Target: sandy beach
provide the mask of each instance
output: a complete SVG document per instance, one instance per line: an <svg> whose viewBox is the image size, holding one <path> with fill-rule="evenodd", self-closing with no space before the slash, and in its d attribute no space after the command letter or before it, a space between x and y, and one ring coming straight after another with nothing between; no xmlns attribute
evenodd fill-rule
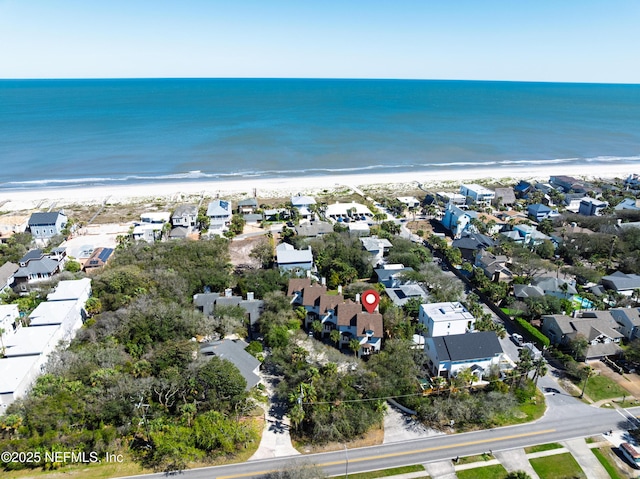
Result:
<svg viewBox="0 0 640 479"><path fill-rule="evenodd" d="M585 179L608 178L624 178L640 170L636 165L628 164L624 165L616 164L606 167L585 165L578 171L565 165L524 168L479 169L422 171L388 174L364 174L329 176L312 176L262 179L258 178L229 181L189 181L63 188L0 190L0 211L25 211L49 208L53 205L58 208L74 204L123 204L160 199L172 202L188 201L196 197L226 197L231 199L252 196L255 189L258 198L282 198L299 193L312 195L325 190L333 190L347 185L366 190L370 188L386 188L400 193L404 191L415 190L419 187L424 190L457 189L462 182L485 181L493 183L514 184L520 179L548 181L550 175L568 175Z"/></svg>

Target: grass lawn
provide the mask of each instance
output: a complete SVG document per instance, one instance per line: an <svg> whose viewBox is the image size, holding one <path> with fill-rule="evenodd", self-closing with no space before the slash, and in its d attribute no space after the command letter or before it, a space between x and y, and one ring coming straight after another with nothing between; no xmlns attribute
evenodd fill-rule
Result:
<svg viewBox="0 0 640 479"><path fill-rule="evenodd" d="M349 474L349 478L354 479L372 479L391 476L400 474L426 471L422 465L414 465L412 466L406 466L383 470L367 472L365 473Z"/></svg>
<svg viewBox="0 0 640 479"><path fill-rule="evenodd" d="M620 397L625 396L630 396L629 392L607 377L602 375L596 375L589 378L585 392L592 400L596 402L605 399ZM577 384L580 389L582 389L584 382L582 381Z"/></svg>
<svg viewBox="0 0 640 479"><path fill-rule="evenodd" d="M595 448L592 451L612 479L623 479L627 476L625 472L620 470L615 464L608 456L613 454L610 448L606 448L605 451L608 449L608 453L603 452L599 449Z"/></svg>
<svg viewBox="0 0 640 479"><path fill-rule="evenodd" d="M489 479L504 478L508 474L505 468L501 464L495 465L475 468L464 470L456 471L456 475L458 479Z"/></svg>
<svg viewBox="0 0 640 479"><path fill-rule="evenodd" d="M495 458L487 453L482 454L462 457L457 460L459 461L454 464L460 465L486 461L494 459Z"/></svg>
<svg viewBox="0 0 640 479"><path fill-rule="evenodd" d="M568 479L579 478L584 479L586 476L574 458L570 453L566 453L543 457L530 459L531 465L541 479Z"/></svg>
<svg viewBox="0 0 640 479"><path fill-rule="evenodd" d="M525 451L527 454L539 452L557 449L564 447L561 444L557 443L548 443L546 444L542 444L529 447L525 448Z"/></svg>
<svg viewBox="0 0 640 479"><path fill-rule="evenodd" d="M504 416L500 415L495 418L496 427L527 423L538 419L542 417L546 409L546 403L543 394L537 389L535 398L517 406L518 410L515 418L513 415Z"/></svg>

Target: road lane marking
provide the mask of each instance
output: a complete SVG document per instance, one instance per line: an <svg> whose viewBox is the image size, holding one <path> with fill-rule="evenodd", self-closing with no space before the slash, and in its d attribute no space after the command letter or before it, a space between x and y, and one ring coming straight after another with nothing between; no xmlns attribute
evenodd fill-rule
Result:
<svg viewBox="0 0 640 479"><path fill-rule="evenodd" d="M537 432L531 432L493 438L483 439L433 447L421 449L384 454L359 458L350 458L349 461L350 464L358 462L410 455L468 446L514 439L556 432L556 429L548 429ZM276 470L268 470L249 473L242 473L223 476L219 476L218 479L230 479L253 476L266 475ZM324 467L344 464L346 460L341 460L317 464L318 467Z"/></svg>

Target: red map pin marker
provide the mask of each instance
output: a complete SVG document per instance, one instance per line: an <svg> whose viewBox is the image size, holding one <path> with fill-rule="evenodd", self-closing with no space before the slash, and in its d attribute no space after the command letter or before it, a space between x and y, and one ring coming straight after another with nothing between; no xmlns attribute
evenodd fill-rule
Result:
<svg viewBox="0 0 640 479"><path fill-rule="evenodd" d="M377 307L380 301L380 297L377 291L371 289L366 291L362 295L362 300L361 302L364 307L369 313L373 313Z"/></svg>

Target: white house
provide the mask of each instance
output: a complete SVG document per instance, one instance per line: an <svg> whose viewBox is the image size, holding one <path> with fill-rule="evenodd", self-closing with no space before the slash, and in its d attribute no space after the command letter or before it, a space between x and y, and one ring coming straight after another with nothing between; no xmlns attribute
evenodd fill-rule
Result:
<svg viewBox="0 0 640 479"><path fill-rule="evenodd" d="M80 280L60 281L55 290L47 296L47 301L39 304L29 316L29 327L18 328L15 333L3 338L5 349L5 357L0 360L0 414L14 401L26 394L46 363L49 356L61 341L70 341L83 323L85 303L91 293L90 279L85 278Z"/></svg>
<svg viewBox="0 0 640 479"><path fill-rule="evenodd" d="M207 210L206 215L210 220L209 231L216 233L221 233L227 230L231 222L232 214L232 205L230 201L217 199L209 203Z"/></svg>
<svg viewBox="0 0 640 479"><path fill-rule="evenodd" d="M495 197L495 192L489 189L477 184L462 184L460 187L460 194L464 196L472 199L474 203L489 206Z"/></svg>
<svg viewBox="0 0 640 479"><path fill-rule="evenodd" d="M293 207L297 209L300 217L304 219L313 219L315 215L311 210L311 207L316 204L315 198L307 196L297 195L291 197L291 203Z"/></svg>
<svg viewBox="0 0 640 479"><path fill-rule="evenodd" d="M500 364L503 352L495 332L488 331L469 334L459 334L455 335L425 338L424 351L429 360L429 365L433 376L454 377L463 369L468 368L479 380L488 371L491 366Z"/></svg>
<svg viewBox="0 0 640 479"><path fill-rule="evenodd" d="M379 238L376 236L371 237L361 237L360 240L364 248L371 256L370 264L375 265L383 261L384 254L388 253L389 249L393 246L389 240L385 238Z"/></svg>
<svg viewBox="0 0 640 479"><path fill-rule="evenodd" d="M423 324L427 330L427 335L431 337L465 334L473 331L476 320L470 312L459 302L442 302L438 303L421 304L419 314L419 322Z"/></svg>
<svg viewBox="0 0 640 479"><path fill-rule="evenodd" d="M15 333L19 327L20 323L16 321L19 317L19 310L17 304L9 304L5 305L3 303L0 307L0 349L7 338Z"/></svg>

